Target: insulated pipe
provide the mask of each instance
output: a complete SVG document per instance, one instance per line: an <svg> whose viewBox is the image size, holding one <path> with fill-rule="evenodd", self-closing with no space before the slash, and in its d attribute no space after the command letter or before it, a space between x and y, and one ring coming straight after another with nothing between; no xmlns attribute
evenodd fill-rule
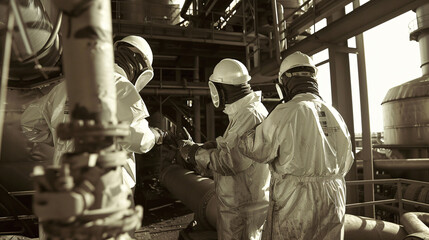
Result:
<svg viewBox="0 0 429 240"><path fill-rule="evenodd" d="M178 165L170 165L162 170L160 176L160 183L164 186L177 198L181 200L187 207L195 213L195 218L200 226L204 227L206 229L216 229L217 214L216 209L217 202L215 196L215 188L214 181L196 174L192 171L185 169Z"/></svg>
<svg viewBox="0 0 429 240"><path fill-rule="evenodd" d="M429 220L429 213L419 212L410 212L403 214L401 217L401 222L406 230L409 234L418 233L424 233L428 238L429 236L429 226L428 228Z"/></svg>
<svg viewBox="0 0 429 240"><path fill-rule="evenodd" d="M386 239L395 240L401 240L408 235L403 227L397 224L389 222L358 216L347 214L345 215L344 238L346 240L359 240L363 239L380 240Z"/></svg>
<svg viewBox="0 0 429 240"><path fill-rule="evenodd" d="M67 91L70 103L71 117L74 120L93 120L97 123L117 123L116 110L116 90L113 75L113 55L112 32L112 26L110 2L104 0L82 1L65 1L57 0L57 5L63 10L64 24L62 28L64 52L63 59L65 76L67 77Z"/></svg>

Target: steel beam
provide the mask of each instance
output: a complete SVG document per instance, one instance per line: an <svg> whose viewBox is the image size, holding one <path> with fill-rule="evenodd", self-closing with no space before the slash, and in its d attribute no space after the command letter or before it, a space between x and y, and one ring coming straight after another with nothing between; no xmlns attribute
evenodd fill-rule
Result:
<svg viewBox="0 0 429 240"><path fill-rule="evenodd" d="M284 57L296 51L300 51L312 55L325 49L331 44L336 44L361 33L402 14L410 10L412 10L428 2L426 0L371 0L350 13L339 19L317 32L283 51L282 56ZM269 80L265 76L276 76L279 67L275 59L268 61L256 71L252 72L252 77L254 78L254 82L265 81Z"/></svg>
<svg viewBox="0 0 429 240"><path fill-rule="evenodd" d="M365 4L336 21L331 23L326 27L291 47L282 52L282 56L286 56L295 51L299 50L305 53L312 55L326 48L327 43L335 44L348 39L374 27L408 11L427 3L427 0L407 0L371 0Z"/></svg>
<svg viewBox="0 0 429 240"><path fill-rule="evenodd" d="M336 11L344 7L349 3L354 0L326 0L318 3L311 9L297 18L292 21L288 28L288 36L292 37L297 35L301 33L306 29L310 27L314 24L327 17L334 13Z"/></svg>

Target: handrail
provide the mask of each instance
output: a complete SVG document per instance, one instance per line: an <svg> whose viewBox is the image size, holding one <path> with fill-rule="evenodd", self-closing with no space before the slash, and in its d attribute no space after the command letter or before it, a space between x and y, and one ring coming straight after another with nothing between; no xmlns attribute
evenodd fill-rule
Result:
<svg viewBox="0 0 429 240"><path fill-rule="evenodd" d="M429 204L407 199L403 199L402 189L404 184L416 184L424 186L429 187L429 182L400 178L393 179L384 179L364 180L360 180L346 181L347 186L361 185L372 184L397 184L397 193L395 199L389 199L370 201L358 203L352 203L346 204L346 208L350 209L351 208L380 205L392 203L398 203L399 213L400 217L404 213L403 206L404 204L425 207L429 208Z"/></svg>

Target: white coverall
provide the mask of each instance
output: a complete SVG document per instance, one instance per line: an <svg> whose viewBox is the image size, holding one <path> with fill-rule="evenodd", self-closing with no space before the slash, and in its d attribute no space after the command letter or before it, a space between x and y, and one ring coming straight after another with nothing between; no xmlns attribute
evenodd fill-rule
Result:
<svg viewBox="0 0 429 240"><path fill-rule="evenodd" d="M292 239L324 239L328 240L343 239L344 229L346 192L345 177L353 162L352 147L348 130L342 116L332 107L327 105L318 97L309 93L303 93L295 96L291 101L277 106L264 121L255 129L245 133L236 149L231 151L232 155L244 154L261 163L268 163L271 171L270 196L270 205L266 224L263 234L263 239L277 240Z"/></svg>
<svg viewBox="0 0 429 240"><path fill-rule="evenodd" d="M268 165L255 162L251 159L242 155L233 158L223 150L220 146L232 148L237 144L240 136L250 129L261 123L268 113L265 107L261 102L260 92L253 92L231 104L226 104L224 111L229 117L229 124L223 136L216 139L218 147L213 149L204 149L200 148L196 153L195 158L197 165L196 167L198 172L206 173L212 171L214 178L216 194L218 199L217 220L217 231L219 240L249 240L260 239L268 208L269 192L268 193L270 175Z"/></svg>
<svg viewBox="0 0 429 240"><path fill-rule="evenodd" d="M125 72L119 66L115 64L115 71L114 75L117 95L117 115L118 121L130 123L130 134L122 140L121 145L127 152L127 163L122 170L124 183L131 188L135 187L136 167L134 153L147 153L155 144L155 136L150 128L146 119L149 115L145 104L133 84L127 80ZM69 107L67 101L66 83L63 81L56 86L46 95L34 102L30 104L21 116L21 126L24 133L31 142L44 142L54 146L55 150L54 154L53 165L60 165L60 158L64 153L74 151L72 140L64 141L58 138L56 128L59 123L69 122Z"/></svg>

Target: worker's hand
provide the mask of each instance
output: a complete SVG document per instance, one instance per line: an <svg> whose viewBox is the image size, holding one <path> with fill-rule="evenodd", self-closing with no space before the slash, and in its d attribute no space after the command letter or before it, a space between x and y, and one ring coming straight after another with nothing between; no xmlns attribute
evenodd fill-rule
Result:
<svg viewBox="0 0 429 240"><path fill-rule="evenodd" d="M178 146L181 157L183 158L185 162L195 166L196 164L195 159L195 155L197 151L200 147L199 145L195 143L191 140L181 140L179 141L178 142Z"/></svg>
<svg viewBox="0 0 429 240"><path fill-rule="evenodd" d="M155 142L157 145L161 145L162 144L174 147L177 147L176 139L175 134L169 131L165 131L161 129L154 127L149 128L151 129L155 136Z"/></svg>
<svg viewBox="0 0 429 240"><path fill-rule="evenodd" d="M167 145L173 147L177 147L177 137L174 132L168 131L163 131L162 134L162 143L163 145Z"/></svg>

